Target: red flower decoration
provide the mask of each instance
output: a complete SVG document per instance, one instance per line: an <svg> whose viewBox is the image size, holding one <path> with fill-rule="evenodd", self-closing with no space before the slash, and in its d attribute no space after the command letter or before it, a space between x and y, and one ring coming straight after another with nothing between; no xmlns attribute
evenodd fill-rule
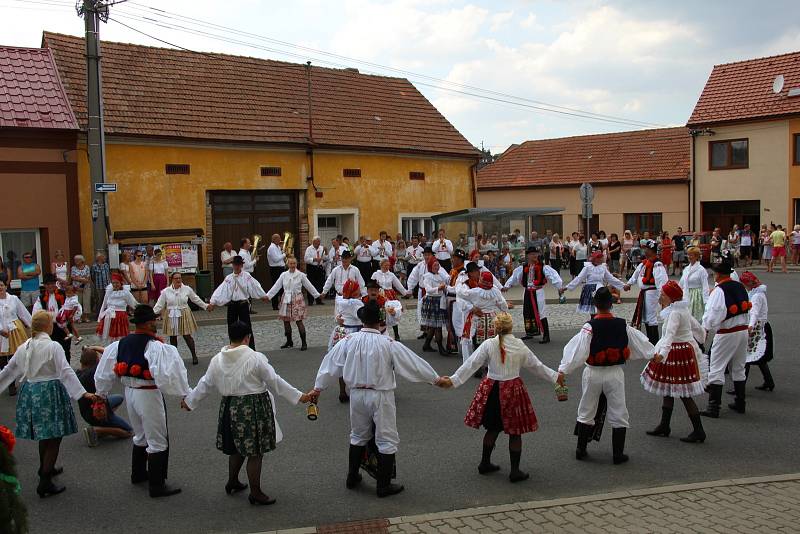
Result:
<svg viewBox="0 0 800 534"><path fill-rule="evenodd" d="M152 380L153 378L151 373L148 368L142 373L142 377L146 380Z"/></svg>
<svg viewBox="0 0 800 534"><path fill-rule="evenodd" d="M607 350L607 355L609 363L614 363L618 362L620 358L620 354L618 349L611 348Z"/></svg>
<svg viewBox="0 0 800 534"><path fill-rule="evenodd" d="M9 454L12 454L15 445L16 439L14 435L9 428L4 426L0 425L0 442L4 444L7 449Z"/></svg>
<svg viewBox="0 0 800 534"><path fill-rule="evenodd" d="M734 304L732 304L728 309L729 313L732 314L732 315L737 313L739 309L738 305Z"/></svg>
<svg viewBox="0 0 800 534"><path fill-rule="evenodd" d="M126 375L128 370L128 366L126 362L118 362L114 367L114 371L117 376L124 376Z"/></svg>
<svg viewBox="0 0 800 534"><path fill-rule="evenodd" d="M129 371L130 375L130 376L137 377L142 373L142 368L139 364L135 364L131 366Z"/></svg>
<svg viewBox="0 0 800 534"><path fill-rule="evenodd" d="M630 349L627 347L626 346L623 350L623 356L625 360L628 360L630 357Z"/></svg>
<svg viewBox="0 0 800 534"><path fill-rule="evenodd" d="M599 352L595 354L595 360L597 364L602 365L606 360L606 352L604 351L599 351Z"/></svg>

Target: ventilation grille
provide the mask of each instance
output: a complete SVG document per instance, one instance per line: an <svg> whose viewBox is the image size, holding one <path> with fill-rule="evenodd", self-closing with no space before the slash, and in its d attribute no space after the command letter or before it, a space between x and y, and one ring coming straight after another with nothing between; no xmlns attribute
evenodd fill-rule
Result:
<svg viewBox="0 0 800 534"><path fill-rule="evenodd" d="M260 173L262 177L268 177L281 176L282 172L281 167L260 167Z"/></svg>
<svg viewBox="0 0 800 534"><path fill-rule="evenodd" d="M190 164L165 164L165 170L166 174L170 174L189 175L190 173Z"/></svg>
<svg viewBox="0 0 800 534"><path fill-rule="evenodd" d="M346 168L344 169L343 170L343 175L344 177L355 178L360 178L361 176L361 169L355 168Z"/></svg>
<svg viewBox="0 0 800 534"><path fill-rule="evenodd" d="M409 174L409 178L412 180L424 180L425 178L425 173L420 171L411 171Z"/></svg>

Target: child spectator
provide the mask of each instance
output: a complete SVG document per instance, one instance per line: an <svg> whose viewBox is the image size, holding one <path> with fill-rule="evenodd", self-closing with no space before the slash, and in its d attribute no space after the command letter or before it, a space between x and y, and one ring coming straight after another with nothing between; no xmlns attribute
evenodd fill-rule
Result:
<svg viewBox="0 0 800 534"><path fill-rule="evenodd" d="M56 317L56 323L62 329L69 332L67 339L74 337L77 343L81 343L82 339L76 330L75 323L80 320L83 313L83 308L79 301L75 287L71 284L66 286L65 293L65 300L64 304Z"/></svg>
<svg viewBox="0 0 800 534"><path fill-rule="evenodd" d="M108 396L106 403L107 419L102 422L95 417L92 400L81 398L78 402L80 413L85 422L90 425L84 428L83 433L89 447L97 447L100 437L105 436L127 439L133 436L132 427L122 418L114 413L115 409L119 407L123 401L123 395L114 394ZM94 377L100 355L103 351L103 347L83 347L80 359L81 369L76 373L80 382L87 392L96 393L96 387Z"/></svg>

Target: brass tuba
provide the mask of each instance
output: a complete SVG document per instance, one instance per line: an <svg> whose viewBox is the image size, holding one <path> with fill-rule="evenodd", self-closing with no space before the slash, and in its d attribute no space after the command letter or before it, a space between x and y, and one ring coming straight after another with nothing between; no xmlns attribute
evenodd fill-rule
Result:
<svg viewBox="0 0 800 534"><path fill-rule="evenodd" d="M264 238L259 234L254 234L252 240L252 252L251 257L253 261L257 261L258 257L258 248L259 242Z"/></svg>
<svg viewBox="0 0 800 534"><path fill-rule="evenodd" d="M288 256L293 255L294 235L290 232L286 231L284 234L283 245L283 252Z"/></svg>

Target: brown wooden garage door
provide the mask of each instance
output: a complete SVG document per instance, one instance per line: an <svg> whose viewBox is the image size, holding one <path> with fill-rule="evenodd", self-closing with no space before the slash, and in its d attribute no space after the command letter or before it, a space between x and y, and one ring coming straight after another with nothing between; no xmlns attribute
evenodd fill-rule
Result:
<svg viewBox="0 0 800 534"><path fill-rule="evenodd" d="M235 250L239 249L240 240L244 237L252 238L253 234L260 234L263 238L262 245L268 247L272 234L277 233L283 236L284 232L289 231L298 236L297 191L290 191L259 190L257 191L216 191L211 193L213 244L215 254L214 269L215 285L222 281L222 272L219 260L219 254L225 242L230 240ZM265 289L271 287L273 281L269 277L266 258L266 248L260 252L261 259L256 266L255 276L261 282ZM299 245L297 237L295 237L295 252Z"/></svg>

